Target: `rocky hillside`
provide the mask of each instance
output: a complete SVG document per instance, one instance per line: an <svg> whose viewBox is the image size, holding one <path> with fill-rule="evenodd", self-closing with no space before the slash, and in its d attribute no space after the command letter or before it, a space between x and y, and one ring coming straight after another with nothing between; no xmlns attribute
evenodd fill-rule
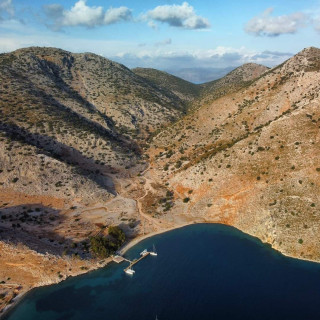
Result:
<svg viewBox="0 0 320 320"><path fill-rule="evenodd" d="M153 176L174 195L169 199L163 198L164 205L152 204L154 194L149 194L150 204L157 207L158 214L171 221L194 221L217 222L230 224L271 244L282 252L292 256L320 261L319 217L320 199L320 166L319 155L320 123L319 95L320 49L307 48L281 65L268 71L245 87L233 93L222 96L207 104L167 129L154 138L152 147L149 152L152 159ZM162 209L171 207L169 215Z"/></svg>
<svg viewBox="0 0 320 320"><path fill-rule="evenodd" d="M139 68L133 69L134 72L150 82L174 93L183 101L188 102L186 112L189 109L195 109L224 95L235 92L241 88L249 85L251 81L259 77L269 69L265 66L253 63L247 63L233 70L226 75L217 80L198 85L189 82L164 72L153 69L143 68Z"/></svg>
<svg viewBox="0 0 320 320"><path fill-rule="evenodd" d="M57 282L65 278L105 264L93 258L89 243L92 236L108 237L108 226L119 225L129 239L152 232L196 222L214 222L232 225L269 243L282 252L291 256L320 261L319 221L320 191L319 131L320 127L319 93L320 49L307 48L284 63L273 69L254 64L247 64L236 69L223 78L203 85L194 85L162 72L150 69L136 69L132 71L121 65L93 54L75 54L54 48L28 48L0 56L0 275L3 280L0 287L0 310L16 294L35 286Z"/></svg>
<svg viewBox="0 0 320 320"><path fill-rule="evenodd" d="M144 131L151 132L159 127L180 117L184 111L184 105L181 99L168 90L158 87L119 64L93 54L76 54L53 48L26 48L7 54L0 55L0 77L1 81L0 94L0 129L2 133L1 144L2 183L3 188L12 188L19 191L55 195L59 197L73 197L80 193L84 197L94 194L88 190L95 190L95 197L101 193L102 198L108 197L103 190L115 195L112 179L108 175L120 172L124 173L138 164L141 154L138 142Z"/></svg>
<svg viewBox="0 0 320 320"><path fill-rule="evenodd" d="M74 111L83 113L75 103L83 104L83 108L92 113L96 113L112 119L117 126L132 129L138 129L142 126L149 126L154 129L162 124L175 119L180 116L183 109L183 103L173 93L167 90L163 90L134 73L124 66L97 55L89 53L76 54L53 48L41 48L33 47L15 51L9 54L2 54L0 63L1 69L5 70L5 76L16 80L23 79L33 85L34 90L42 91L59 99L63 103L67 102ZM96 117L91 114L91 118Z"/></svg>
<svg viewBox="0 0 320 320"><path fill-rule="evenodd" d="M83 96L81 90L77 91L65 80L73 78L71 72L72 66L67 64L72 57L68 53L54 49L47 49L43 50L31 48L0 56L1 98L0 102L1 160L1 169L0 182L2 187L33 194L52 195L59 197L80 196L86 198L92 198L93 192L103 198L108 197L115 192L112 180L107 176L125 167L134 167L140 157L139 147L132 142L130 138L121 134L114 121ZM50 52L50 57L46 56Z"/></svg>
<svg viewBox="0 0 320 320"><path fill-rule="evenodd" d="M132 72L124 66L93 54L76 54L53 48L26 48L0 56L0 239L8 244L11 252L17 252L12 245L24 244L31 256L37 256L46 269L52 266L46 253L60 257L66 251L65 259L76 256L91 260L87 247L89 237L96 234L107 234L107 226L114 224L121 225L126 234L131 237L140 232L141 226L135 201L141 187L139 179L134 179L146 166L142 149L147 134L179 118L185 111L185 103L173 93L157 86ZM6 276L25 287L24 281L35 271L23 264L13 277L6 265L16 264L16 256L8 254L13 259L3 264L4 270L0 268L1 279ZM47 282L63 279L66 274L60 276L48 276ZM43 280L33 277L35 285Z"/></svg>
<svg viewBox="0 0 320 320"><path fill-rule="evenodd" d="M247 63L229 72L226 76L225 76L220 79L216 80L200 85L201 91L201 98L197 103L198 106L201 106L207 103L209 103L218 98L225 95L230 94L235 92L241 88L250 85L251 81L259 77L269 69L265 66L253 63Z"/></svg>

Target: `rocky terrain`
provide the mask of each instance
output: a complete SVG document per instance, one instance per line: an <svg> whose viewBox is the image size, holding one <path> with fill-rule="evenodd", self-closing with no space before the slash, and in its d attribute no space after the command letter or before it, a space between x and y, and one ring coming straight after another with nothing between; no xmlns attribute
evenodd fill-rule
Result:
<svg viewBox="0 0 320 320"><path fill-rule="evenodd" d="M187 221L220 222L232 225L269 243L274 247L287 255L318 261L320 260L319 217L320 196L319 191L320 172L319 145L320 112L319 107L319 67L320 49L307 48L283 64L266 72L248 85L233 93L222 96L198 109L163 131L155 138L149 151L155 180L169 188L174 195L174 205L170 212L170 218L174 221L176 216L182 217Z"/></svg>
<svg viewBox="0 0 320 320"><path fill-rule="evenodd" d="M210 103L214 100L222 96L235 92L241 88L249 85L255 79L268 70L268 68L264 66L253 63L247 63L237 68L230 72L225 76L219 79L200 85L201 91L201 98L197 101L195 103L198 108L206 104Z"/></svg>
<svg viewBox="0 0 320 320"><path fill-rule="evenodd" d="M320 169L319 153L320 125L319 96L320 49L307 48L281 65L272 69L254 64L243 65L219 80L200 85L195 85L161 71L139 68L131 71L124 66L93 54L76 54L53 48L26 48L0 56L0 309L8 305L14 296L35 286L58 282L68 277L105 265L108 261L95 258L90 250L89 237L100 235L108 237L108 226L117 225L125 232L128 240L190 223L201 222L223 223L234 226L261 239L287 255L316 261L320 261L319 216L320 197L319 193Z"/></svg>

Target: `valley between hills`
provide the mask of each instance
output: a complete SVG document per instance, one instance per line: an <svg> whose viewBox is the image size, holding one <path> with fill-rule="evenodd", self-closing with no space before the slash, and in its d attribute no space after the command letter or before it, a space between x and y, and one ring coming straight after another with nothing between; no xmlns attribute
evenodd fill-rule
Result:
<svg viewBox="0 0 320 320"><path fill-rule="evenodd" d="M235 69L219 80L197 85L157 70L141 68L131 69L92 53L75 54L55 48L31 47L0 55L0 301L1 310L13 303L12 299L35 287L59 282L65 279L106 265L111 259L93 255L89 240L93 237L109 237L109 226L118 226L125 233L128 245L146 236L193 223L220 223L230 225L258 238L288 256L320 262L320 100L320 49L311 47L303 50L279 66L270 69L261 65L250 63Z"/></svg>

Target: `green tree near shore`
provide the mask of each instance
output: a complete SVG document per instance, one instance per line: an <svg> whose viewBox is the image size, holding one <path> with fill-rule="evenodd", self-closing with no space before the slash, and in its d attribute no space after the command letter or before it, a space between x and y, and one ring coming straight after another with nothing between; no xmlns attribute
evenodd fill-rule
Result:
<svg viewBox="0 0 320 320"><path fill-rule="evenodd" d="M110 226L108 229L108 237L100 236L94 236L90 238L90 249L94 256L101 258L106 258L113 254L122 246L126 239L124 232L117 226Z"/></svg>

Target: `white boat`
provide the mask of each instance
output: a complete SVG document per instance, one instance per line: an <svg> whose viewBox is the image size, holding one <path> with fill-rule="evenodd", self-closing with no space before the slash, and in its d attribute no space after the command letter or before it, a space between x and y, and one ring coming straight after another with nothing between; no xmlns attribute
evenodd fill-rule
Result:
<svg viewBox="0 0 320 320"><path fill-rule="evenodd" d="M158 256L157 255L156 249L154 244L153 247L153 251L150 252L150 255L154 256Z"/></svg>
<svg viewBox="0 0 320 320"><path fill-rule="evenodd" d="M135 272L133 269L129 268L125 270L126 273L130 275L133 275Z"/></svg>
<svg viewBox="0 0 320 320"><path fill-rule="evenodd" d="M145 249L139 254L142 256L146 255L148 253L147 249Z"/></svg>

